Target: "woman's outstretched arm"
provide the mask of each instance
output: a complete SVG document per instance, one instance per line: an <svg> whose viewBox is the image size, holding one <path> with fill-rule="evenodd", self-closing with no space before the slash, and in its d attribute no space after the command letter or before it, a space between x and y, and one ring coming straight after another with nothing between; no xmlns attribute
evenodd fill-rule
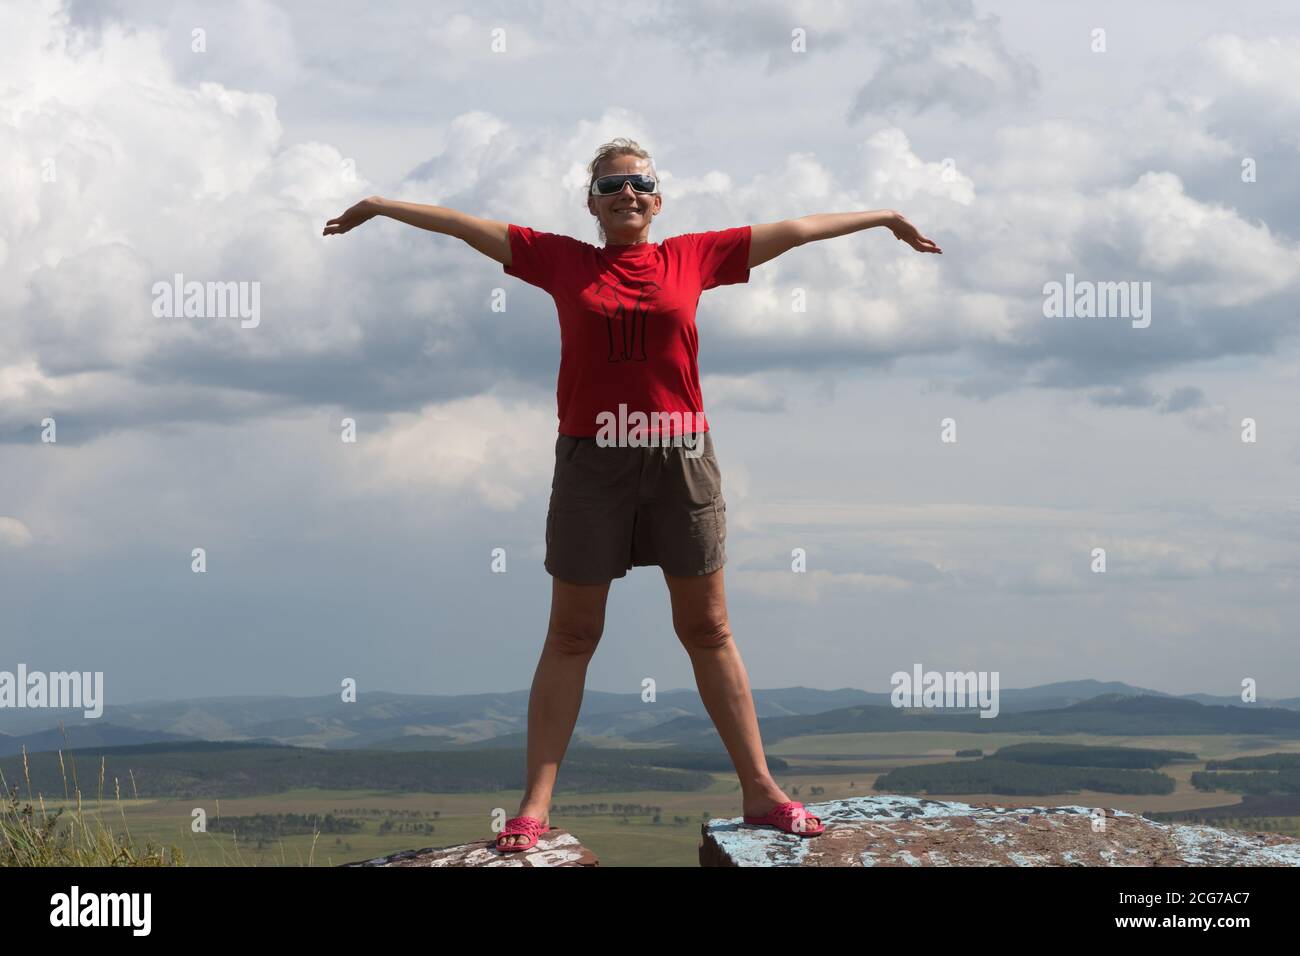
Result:
<svg viewBox="0 0 1300 956"><path fill-rule="evenodd" d="M922 235L902 214L892 210L816 214L777 222L753 225L748 264L750 268L770 260L796 246L817 240L831 238L878 226L887 226L899 240L906 242L918 251L938 253L942 251L933 241Z"/></svg>
<svg viewBox="0 0 1300 956"><path fill-rule="evenodd" d="M345 233L377 216L385 216L410 225L459 238L483 254L505 265L510 265L512 261L507 223L485 219L442 206L411 203L371 196L352 206L338 217L327 221L322 234L327 236Z"/></svg>

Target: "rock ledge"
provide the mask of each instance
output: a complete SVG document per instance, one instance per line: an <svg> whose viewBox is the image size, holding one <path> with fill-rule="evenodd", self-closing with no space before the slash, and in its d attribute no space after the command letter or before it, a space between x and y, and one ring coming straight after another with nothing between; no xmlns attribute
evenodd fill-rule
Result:
<svg viewBox="0 0 1300 956"><path fill-rule="evenodd" d="M827 827L823 835L805 838L744 824L741 818L711 820L702 826L700 862L703 866L1300 866L1300 840L1273 834L1225 830L1207 826L1157 823L1124 811L1078 806L1044 807L1000 807L903 796L883 795L805 804Z"/></svg>
<svg viewBox="0 0 1300 956"><path fill-rule="evenodd" d="M582 845L576 837L563 829L552 829L540 836L536 846L527 850L502 854L495 848L495 840L484 840L458 845L403 851L383 857L341 865L347 867L370 866L401 867L449 867L544 866L553 867L598 866L599 862L593 853Z"/></svg>

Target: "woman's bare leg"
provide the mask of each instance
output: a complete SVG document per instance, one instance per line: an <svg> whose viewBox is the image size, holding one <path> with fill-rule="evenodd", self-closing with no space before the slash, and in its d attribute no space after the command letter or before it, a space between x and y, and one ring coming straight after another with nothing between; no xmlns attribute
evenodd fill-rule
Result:
<svg viewBox="0 0 1300 956"><path fill-rule="evenodd" d="M747 673L731 634L726 606L723 567L707 575L687 577L664 574L670 593L674 629L691 659L700 696L736 768L743 794L743 814L762 815L775 806L790 799L777 785L767 767ZM809 814L807 825L815 830L821 821Z"/></svg>
<svg viewBox="0 0 1300 956"><path fill-rule="evenodd" d="M559 767L572 735L580 709L588 666L603 631L606 601L611 581L596 585L572 584L553 577L551 612L546 638L532 683L528 708L526 783L518 814L534 817L549 825L549 806ZM528 842L523 835L499 837L498 845L503 847Z"/></svg>

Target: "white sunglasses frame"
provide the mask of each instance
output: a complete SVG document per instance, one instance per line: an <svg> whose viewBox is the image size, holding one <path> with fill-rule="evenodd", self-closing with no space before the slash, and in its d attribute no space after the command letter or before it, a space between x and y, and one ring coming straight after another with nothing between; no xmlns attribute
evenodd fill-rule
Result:
<svg viewBox="0 0 1300 956"><path fill-rule="evenodd" d="M632 176L645 176L654 180L655 184L654 189L648 192L642 192L633 187L633 192L639 195L655 195L660 193L660 181L659 177L643 173L630 173L626 174L609 174L598 177L592 182L590 189L590 196L609 198L621 194L624 185L626 185L626 179L617 192L603 193L597 191L597 185L601 180L619 176L625 177Z"/></svg>

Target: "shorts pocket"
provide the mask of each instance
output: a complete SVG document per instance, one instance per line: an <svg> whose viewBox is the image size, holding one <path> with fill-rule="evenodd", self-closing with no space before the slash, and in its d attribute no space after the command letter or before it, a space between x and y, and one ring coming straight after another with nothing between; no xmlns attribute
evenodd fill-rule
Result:
<svg viewBox="0 0 1300 956"><path fill-rule="evenodd" d="M714 523L718 544L721 545L725 543L726 533L726 503L724 497L720 494L713 496L713 503Z"/></svg>

